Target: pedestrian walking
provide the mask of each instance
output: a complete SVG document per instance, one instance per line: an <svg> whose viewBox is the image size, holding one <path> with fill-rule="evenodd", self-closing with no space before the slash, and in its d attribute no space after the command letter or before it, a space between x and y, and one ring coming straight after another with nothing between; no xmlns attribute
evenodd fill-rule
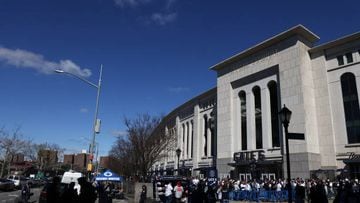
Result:
<svg viewBox="0 0 360 203"><path fill-rule="evenodd" d="M305 182L302 180L298 182L295 188L295 202L298 203L304 203L305 201Z"/></svg>
<svg viewBox="0 0 360 203"><path fill-rule="evenodd" d="M81 188L80 187L79 203L93 203L96 201L97 197L97 195L94 187L87 181L85 177L82 177L78 178L78 183L80 184Z"/></svg>
<svg viewBox="0 0 360 203"><path fill-rule="evenodd" d="M48 186L46 189L47 198L47 202L58 203L62 202L61 201L60 196L60 177L56 176L54 177L53 177L52 181Z"/></svg>
<svg viewBox="0 0 360 203"><path fill-rule="evenodd" d="M172 201L172 194L173 188L170 182L168 182L165 186L165 202L167 203L171 203Z"/></svg>
<svg viewBox="0 0 360 203"><path fill-rule="evenodd" d="M147 192L147 188L145 184L144 186L143 184L140 196L140 199L139 203L146 203Z"/></svg>
<svg viewBox="0 0 360 203"><path fill-rule="evenodd" d="M74 188L75 184L75 182L71 182L67 187L64 192L61 199L62 199L63 202L72 203L76 203L78 198L77 190Z"/></svg>
<svg viewBox="0 0 360 203"><path fill-rule="evenodd" d="M182 186L180 181L178 181L176 186L174 188L176 203L180 203L183 195L184 189Z"/></svg>
<svg viewBox="0 0 360 203"><path fill-rule="evenodd" d="M22 185L21 195L22 197L22 202L24 203L28 203L28 202L30 198L30 188L28 183L26 183Z"/></svg>

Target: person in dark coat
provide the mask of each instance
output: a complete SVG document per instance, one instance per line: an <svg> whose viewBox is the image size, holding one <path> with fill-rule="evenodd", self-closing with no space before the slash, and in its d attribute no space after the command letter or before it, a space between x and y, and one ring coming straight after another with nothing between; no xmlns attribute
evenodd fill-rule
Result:
<svg viewBox="0 0 360 203"><path fill-rule="evenodd" d="M191 183L189 190L190 190L189 194L190 192L189 202L194 203L199 203L197 202L201 203L202 201L202 191L203 189L201 188L201 184L200 184L198 179L194 179L193 181L192 179L192 185Z"/></svg>
<svg viewBox="0 0 360 203"><path fill-rule="evenodd" d="M145 203L146 202L147 192L147 187L144 185L143 184L140 196L140 200L139 203Z"/></svg>
<svg viewBox="0 0 360 203"><path fill-rule="evenodd" d="M94 187L87 181L85 177L82 177L78 178L78 183L79 183L81 187L80 189L80 193L78 202L81 203L93 203L96 201L97 197L97 195Z"/></svg>
<svg viewBox="0 0 360 203"><path fill-rule="evenodd" d="M99 183L97 189L99 199L99 203L106 203L110 202L109 199L110 199L109 194L106 190L106 188L105 188L103 183Z"/></svg>
<svg viewBox="0 0 360 203"><path fill-rule="evenodd" d="M21 195L22 197L22 202L24 203L28 203L28 201L30 198L30 188L28 184L29 183L26 183L22 185Z"/></svg>
<svg viewBox="0 0 360 203"><path fill-rule="evenodd" d="M305 182L302 180L298 182L295 188L295 202L298 203L304 203L305 201Z"/></svg>
<svg viewBox="0 0 360 203"><path fill-rule="evenodd" d="M314 183L312 186L310 190L310 197L311 203L328 203L328 198L327 200L326 192L324 186L324 185L321 180L319 181L318 181L316 185Z"/></svg>
<svg viewBox="0 0 360 203"><path fill-rule="evenodd" d="M61 199L62 199L63 202L72 203L76 203L78 198L77 190L74 188L75 184L74 182L71 182L67 187L64 192Z"/></svg>
<svg viewBox="0 0 360 203"><path fill-rule="evenodd" d="M54 178L53 176L52 182L48 185L46 189L47 197L47 202L58 203L62 202L61 201L60 196L60 177L56 176Z"/></svg>

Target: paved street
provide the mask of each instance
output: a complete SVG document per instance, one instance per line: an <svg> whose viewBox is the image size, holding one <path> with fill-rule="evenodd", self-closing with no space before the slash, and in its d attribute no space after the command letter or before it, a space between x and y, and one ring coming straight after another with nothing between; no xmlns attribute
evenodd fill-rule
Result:
<svg viewBox="0 0 360 203"><path fill-rule="evenodd" d="M17 203L21 198L21 190L15 190L17 191L5 192L1 191L0 194L0 203ZM32 187L31 192L35 194L31 197L30 202L38 202L38 199L40 194L41 188L33 188Z"/></svg>
<svg viewBox="0 0 360 203"><path fill-rule="evenodd" d="M17 202L21 199L20 194L21 191L19 190L15 191L7 192L0 191L0 203L19 203ZM33 188L32 187L31 192L35 194L31 197L30 202L35 203L37 203L38 202L40 193L42 188ZM121 200L113 199L112 203L129 203L133 202L133 198L130 196L131 197L127 197L127 199ZM97 200L96 202L98 202Z"/></svg>

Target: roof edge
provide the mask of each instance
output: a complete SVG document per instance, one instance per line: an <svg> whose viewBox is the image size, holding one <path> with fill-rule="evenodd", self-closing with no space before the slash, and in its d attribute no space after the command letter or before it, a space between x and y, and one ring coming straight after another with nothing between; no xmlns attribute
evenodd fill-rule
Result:
<svg viewBox="0 0 360 203"><path fill-rule="evenodd" d="M214 93L216 94L217 88L216 86L205 91L190 99L180 105L174 109L165 116L164 117L162 122L166 120L171 118L172 116L178 112L183 108L192 103L198 100Z"/></svg>
<svg viewBox="0 0 360 203"><path fill-rule="evenodd" d="M321 44L308 50L309 53L314 53L323 50L331 48L339 45L344 44L346 43L357 39L360 38L360 31L353 33L328 42Z"/></svg>
<svg viewBox="0 0 360 203"><path fill-rule="evenodd" d="M313 43L319 40L321 38L315 34L311 31L301 24L299 24L295 26L270 38L251 47L241 52L210 67L209 69L214 70L216 71L221 69L226 65L236 60L238 60L246 57L254 53L264 49L289 37L295 35L300 35L304 37L306 39Z"/></svg>

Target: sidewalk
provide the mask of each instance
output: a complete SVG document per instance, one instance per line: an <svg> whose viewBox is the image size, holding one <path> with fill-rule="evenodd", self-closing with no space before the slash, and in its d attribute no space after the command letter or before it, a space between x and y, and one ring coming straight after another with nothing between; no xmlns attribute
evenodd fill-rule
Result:
<svg viewBox="0 0 360 203"><path fill-rule="evenodd" d="M112 199L112 203L134 203L134 197L130 194L126 194L125 197L125 199ZM98 199L97 198L96 203L98 203Z"/></svg>

